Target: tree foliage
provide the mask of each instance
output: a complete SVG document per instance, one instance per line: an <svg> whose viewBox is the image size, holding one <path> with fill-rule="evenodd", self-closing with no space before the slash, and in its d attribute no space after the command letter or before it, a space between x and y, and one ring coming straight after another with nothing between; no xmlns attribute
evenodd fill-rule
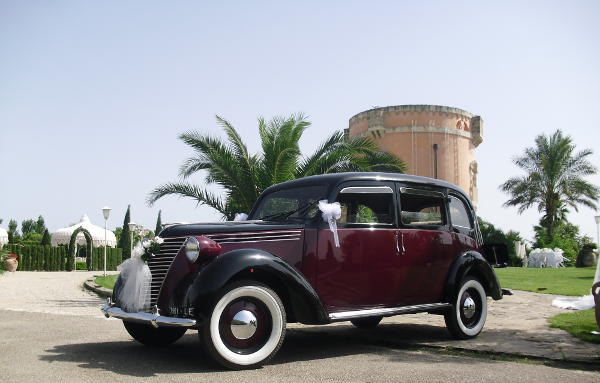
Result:
<svg viewBox="0 0 600 383"><path fill-rule="evenodd" d="M523 260L519 258L516 255L515 241L523 241L523 239L517 231L510 230L506 233L500 229L495 227L492 223L486 221L480 217L478 217L483 240L484 243L505 243L507 246L509 257L509 266L523 266Z"/></svg>
<svg viewBox="0 0 600 383"><path fill-rule="evenodd" d="M21 230L24 237L28 235L29 233L34 232L35 221L31 219L27 219L23 221L21 225L22 226Z"/></svg>
<svg viewBox="0 0 600 383"><path fill-rule="evenodd" d="M161 212L161 210L160 209L158 214L155 231L156 235L158 235L162 229Z"/></svg>
<svg viewBox="0 0 600 383"><path fill-rule="evenodd" d="M13 232L13 233L16 232L18 225L17 221L16 221L12 219L9 222L8 227L8 231Z"/></svg>
<svg viewBox="0 0 600 383"><path fill-rule="evenodd" d="M580 235L580 227L565 220L561 220L555 223L554 237L550 238L547 233L547 220L543 217L538 225L534 226L534 239L533 246L536 248L550 248L552 249L559 248L563 250L563 254L569 261L564 262L565 266L574 266L577 255L582 248L588 243L593 242L592 238Z"/></svg>
<svg viewBox="0 0 600 383"><path fill-rule="evenodd" d="M32 219L27 219L22 222L22 233L25 238L28 234L33 233L37 234L42 235L46 229L45 222L44 218L40 215L36 222Z"/></svg>
<svg viewBox="0 0 600 383"><path fill-rule="evenodd" d="M267 121L260 117L258 121L258 131L261 141L262 152L251 154L233 126L223 118L216 116L217 122L223 129L227 137L227 142L210 134L189 131L180 135L179 139L194 149L195 155L184 160L178 172L183 181L165 183L155 188L147 198L147 205L151 206L159 199L167 195L176 195L195 199L199 205L207 205L215 209L225 218L229 220L233 219L236 213L248 213L261 193L268 187L278 183L294 179L318 174L360 171L380 171L402 173L406 171L407 167L402 159L392 154L380 151L375 141L367 137L358 138L347 140L342 132L335 132L324 141L311 156L303 156L299 147L299 140L310 124L302 113L284 118L279 116ZM205 183L218 185L225 190L225 197L221 198L203 187L186 181L192 175L199 171L206 171Z"/></svg>
<svg viewBox="0 0 600 383"><path fill-rule="evenodd" d="M41 243L42 246L48 245L49 247L51 244L51 237L47 228L44 232L43 237Z"/></svg>
<svg viewBox="0 0 600 383"><path fill-rule="evenodd" d="M123 260L131 258L131 239L129 227L129 223L131 222L130 217L130 206L129 204L124 219L123 226L120 237L118 243L118 247L123 250Z"/></svg>
<svg viewBox="0 0 600 383"><path fill-rule="evenodd" d="M597 210L596 203L600 195L600 188L585 181L584 177L597 173L597 168L586 159L594 152L589 148L574 154L575 147L570 136L564 136L561 130L558 130L550 136L542 134L535 138L536 147L526 149L524 155L512 158L515 164L526 172L524 176L512 177L498 188L509 195L509 200L504 203L504 207L517 206L519 214L536 204L539 212L543 212L547 223L546 228L546 235L551 241L553 237L557 221L563 220L568 207L578 211L578 204Z"/></svg>

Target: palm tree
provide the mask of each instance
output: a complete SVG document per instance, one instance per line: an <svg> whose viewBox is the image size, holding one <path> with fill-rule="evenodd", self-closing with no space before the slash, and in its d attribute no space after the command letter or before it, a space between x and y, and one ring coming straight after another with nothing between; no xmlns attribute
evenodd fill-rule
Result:
<svg viewBox="0 0 600 383"><path fill-rule="evenodd" d="M510 199L504 203L502 207L517 206L519 214L536 204L539 212L544 212L544 217L547 223L547 235L552 240L556 222L565 219L565 210L567 206L578 211L578 205L583 205L598 210L595 202L599 200L600 189L594 185L585 181L583 177L597 173L597 168L588 161L587 157L594 153L590 148L573 154L575 147L570 136L563 136L562 130L558 130L548 138L544 133L535 138L536 148L527 148L522 156L513 158L513 162L528 174L511 178L498 188L509 195Z"/></svg>
<svg viewBox="0 0 600 383"><path fill-rule="evenodd" d="M357 171L381 171L403 173L407 168L403 160L395 155L380 151L376 143L370 138L345 139L343 132L335 132L320 145L314 154L306 157L302 156L298 143L303 133L311 125L302 113L285 118L277 116L266 122L261 116L258 120L259 135L261 139L262 153L250 154L238 133L230 123L217 115L217 122L224 130L227 136L226 143L217 137L195 131L189 131L180 135L179 139L194 149L195 155L184 160L178 172L183 181L165 183L155 188L147 197L147 203L150 207L159 199L167 195L175 195L194 198L200 206L205 204L217 210L225 219L233 219L236 213L249 212L263 190L272 185L297 178L318 174ZM201 170L207 170L205 180L206 184L217 184L224 189L226 197L222 198L202 187L185 181L192 175Z"/></svg>

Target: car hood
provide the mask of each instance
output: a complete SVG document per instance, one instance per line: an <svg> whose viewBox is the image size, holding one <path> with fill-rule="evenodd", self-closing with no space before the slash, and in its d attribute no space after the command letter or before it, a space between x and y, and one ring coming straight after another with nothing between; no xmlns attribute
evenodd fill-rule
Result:
<svg viewBox="0 0 600 383"><path fill-rule="evenodd" d="M182 224L174 224L168 226L160 232L160 237L167 237L193 235L213 234L218 233L233 233L242 232L265 231L275 230L298 229L302 229L306 226L302 223L285 221L283 222L265 221L257 220L255 221L232 221L204 223Z"/></svg>

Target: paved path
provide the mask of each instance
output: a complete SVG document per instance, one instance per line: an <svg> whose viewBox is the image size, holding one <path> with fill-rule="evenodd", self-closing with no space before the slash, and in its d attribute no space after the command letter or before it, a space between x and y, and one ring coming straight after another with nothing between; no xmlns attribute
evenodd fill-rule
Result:
<svg viewBox="0 0 600 383"><path fill-rule="evenodd" d="M566 311L552 306L550 302L558 296L520 291L515 291L513 296L506 296L497 302L488 297L488 316L483 330L479 336L473 340L461 341L454 340L446 329L443 316L423 313L385 318L377 327L367 330L358 329L347 322L326 326L317 326L289 325L299 331L326 332L332 335L357 338L381 344L388 343L393 344L420 345L476 351L512 354L560 361L565 360L589 363L600 363L600 345L584 342L562 330L549 327L547 319Z"/></svg>
<svg viewBox="0 0 600 383"><path fill-rule="evenodd" d="M588 363L600 363L600 345L586 343L561 330L549 328L547 318L566 311L551 306L554 295L515 291L515 295L506 297L499 301L488 300L489 310L487 321L482 333L475 340L465 341L457 341L451 338L445 327L443 316L424 314L403 315L384 319L380 325L373 329L365 330L359 329L346 322L325 326L307 326L295 324L288 325L290 332L326 334L347 339L356 339L373 344L408 345L422 345L426 346L511 354L562 361L566 360ZM100 272L78 272L17 272L13 274L0 276L0 310L51 313L63 315L81 315L102 318L99 308L105 300L90 293L82 287L84 281Z"/></svg>

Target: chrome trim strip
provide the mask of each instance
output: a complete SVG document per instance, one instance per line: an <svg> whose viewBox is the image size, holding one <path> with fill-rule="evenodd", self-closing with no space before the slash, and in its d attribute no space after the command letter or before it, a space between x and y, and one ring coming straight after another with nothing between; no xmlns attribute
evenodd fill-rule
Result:
<svg viewBox="0 0 600 383"><path fill-rule="evenodd" d="M262 242L283 241L296 241L300 239L301 238L296 238L292 239L266 239L250 241L246 241L242 240L238 241L222 241L214 240L219 244L236 244L253 243Z"/></svg>
<svg viewBox="0 0 600 383"><path fill-rule="evenodd" d="M208 238L211 239L220 244L232 244L253 243L262 242L285 241L296 241L301 239L302 231L293 230L295 231L277 231L246 233L220 234L204 235Z"/></svg>
<svg viewBox="0 0 600 383"><path fill-rule="evenodd" d="M251 236L267 234L276 234L280 235L287 234L300 234L303 232L300 230L281 230L277 231L269 231L255 232L235 233L215 234L211 234L205 235L206 237L225 236L244 236L242 235Z"/></svg>
<svg viewBox="0 0 600 383"><path fill-rule="evenodd" d="M112 317L126 321L150 325L156 328L161 327L184 327L188 328L196 326L196 320L189 318L178 318L161 316L156 308L152 311L155 313L147 313L143 312L133 313L128 313L117 307L113 307L110 298L107 298L107 302L101 309L106 318L110 318Z"/></svg>
<svg viewBox="0 0 600 383"><path fill-rule="evenodd" d="M390 187L386 186L380 186L376 187L348 187L344 188L339 192L340 194L351 193L368 193L389 194L393 194L393 190Z"/></svg>
<svg viewBox="0 0 600 383"><path fill-rule="evenodd" d="M278 239L290 239L292 240L300 238L300 235L292 235L275 235L263 236L233 237L235 236L227 237L217 237L209 238L217 242L222 241L232 241L236 240L239 241L258 240L262 240L262 239L266 240L271 239L271 240Z"/></svg>
<svg viewBox="0 0 600 383"><path fill-rule="evenodd" d="M452 305L448 303L434 303L432 304L427 304L389 308L383 308L360 310L335 313L330 314L329 318L331 322L347 321L353 319L375 316L381 316L385 317L403 314L446 309L452 308Z"/></svg>

